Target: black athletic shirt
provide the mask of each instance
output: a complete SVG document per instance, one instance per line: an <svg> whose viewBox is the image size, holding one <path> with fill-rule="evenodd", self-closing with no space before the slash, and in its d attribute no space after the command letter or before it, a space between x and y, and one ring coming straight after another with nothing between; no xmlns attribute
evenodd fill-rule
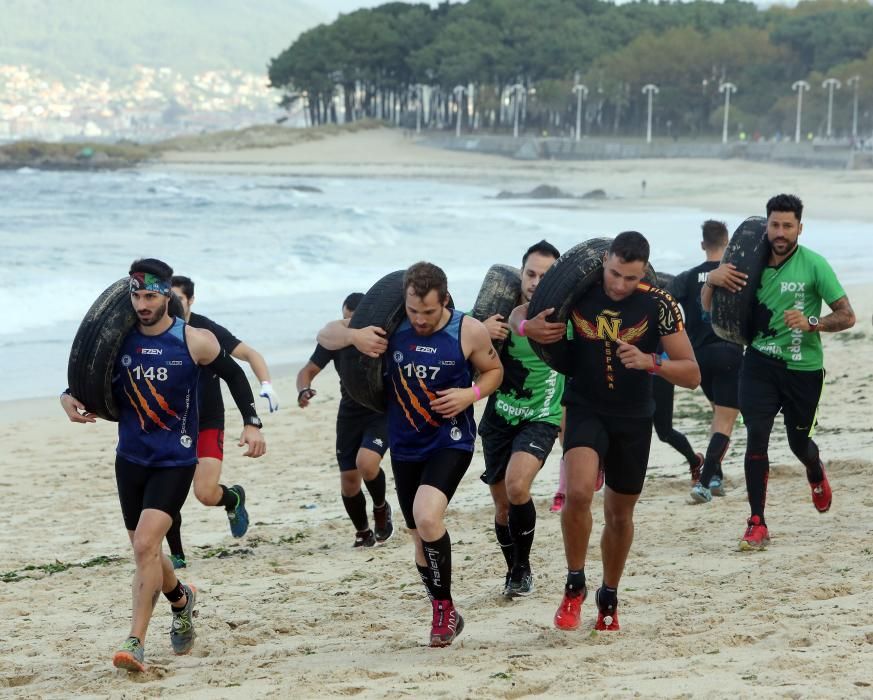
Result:
<svg viewBox="0 0 873 700"><path fill-rule="evenodd" d="M338 420L349 419L355 420L360 419L364 419L384 415L373 411L355 402L348 394L341 381L340 382L341 399L337 416ZM323 369L333 360L335 369L339 370L337 361L338 351L331 351L318 344L310 359L311 362L321 369Z"/></svg>
<svg viewBox="0 0 873 700"><path fill-rule="evenodd" d="M618 340L637 346L643 353L657 353L661 337L682 331L684 326L678 305L668 292L641 282L633 294L617 303L608 297L600 284L588 291L571 311L570 320L573 326L572 348L573 352L574 374L565 393L565 402L569 405L582 405L602 414L632 417L650 417L654 412L651 375L645 371L625 368L617 355Z"/></svg>
<svg viewBox="0 0 873 700"><path fill-rule="evenodd" d="M199 395L200 418L199 425L199 430L214 429L224 429L224 407L219 377L204 367L201 377ZM188 323L193 327L209 330L215 335L221 347L230 355L239 346L242 341L235 337L229 330L206 317L192 312Z"/></svg>
<svg viewBox="0 0 873 700"><path fill-rule="evenodd" d="M708 274L721 264L716 261L705 261L699 265L677 275L668 287L675 298L682 306L685 312L686 330L692 345L695 350L712 343L723 342L713 331L709 313L703 310L701 300L701 291L707 280Z"/></svg>

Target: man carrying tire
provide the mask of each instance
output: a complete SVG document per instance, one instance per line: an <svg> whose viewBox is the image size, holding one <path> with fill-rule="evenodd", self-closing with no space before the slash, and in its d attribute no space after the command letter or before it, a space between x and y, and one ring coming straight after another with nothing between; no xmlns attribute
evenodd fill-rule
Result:
<svg viewBox="0 0 873 700"><path fill-rule="evenodd" d="M533 481L549 454L559 433L562 413L561 400L564 389L564 377L550 367L533 352L522 328L519 333L512 333L504 318L497 313L484 321L493 341L503 341L500 357L504 368L503 380L498 390L489 398L479 428L484 453L485 471L481 478L489 486L495 507L495 533L508 568L502 594L507 597L527 596L533 591L533 577L529 560L536 526L536 511L530 492ZM527 304L542 277L560 255L555 247L543 240L528 249L522 259L520 304Z"/></svg>
<svg viewBox="0 0 873 700"><path fill-rule="evenodd" d="M239 485L227 487L219 482L222 470L225 419L224 406L219 379L215 373L207 372L201 376L199 388L199 411L198 462L193 481L194 494L198 501L205 506L225 508L232 536L239 539L247 532L249 524L245 490ZM259 352L234 336L229 330L205 316L192 312L191 308L195 300L195 284L187 276L173 276L171 281L173 290L183 309L185 322L193 328L206 329L213 333L224 351L229 355L250 365L261 386L260 396L266 398L270 413L279 410L278 397L272 386L268 366ZM166 537L170 551L170 559L175 568L184 568L187 564L181 538L181 514L177 514Z"/></svg>
<svg viewBox="0 0 873 700"><path fill-rule="evenodd" d="M388 338L383 328L372 326L353 330L340 320L327 325L318 335L318 343L332 351L352 345L369 358L384 357L383 366L392 467L400 507L414 542L416 567L432 601L431 647L449 646L463 628L463 619L454 605L451 593L451 540L444 524L445 511L471 461L476 433L472 404L497 390L504 373L485 326L478 320L446 307L449 300L445 273L432 263L421 262L410 267L403 276L402 289L406 318ZM478 384L472 384L473 369L479 372Z"/></svg>
<svg viewBox="0 0 873 700"><path fill-rule="evenodd" d="M855 315L844 291L830 265L823 257L798 243L802 228L803 203L795 195L781 194L768 200L766 232L771 251L755 296L753 315L753 335L744 355L739 383L739 406L748 433L744 468L751 514L739 545L743 551L763 549L769 544L769 532L764 515L769 465L768 449L770 436L776 415L782 410L790 449L804 465L815 509L823 514L831 508L832 493L817 446L812 438L824 379L821 333L845 330L854 326ZM735 294L745 286L748 275L728 262L709 273L702 295L703 308L710 311L714 289L719 286ZM832 313L819 318L823 301L831 308Z"/></svg>
<svg viewBox="0 0 873 700"><path fill-rule="evenodd" d="M564 449L568 496L562 512L562 528L568 571L563 599L553 619L557 628L570 631L579 627L582 603L587 595L585 565L592 524L591 504L601 463L605 474L604 527L601 539L603 582L595 595L598 611L595 630L619 630L617 589L634 536L633 510L644 485L652 434L652 375L658 375L675 384L695 389L701 377L676 303L667 292L643 283L649 257L649 243L638 231L622 232L611 242L602 262L602 277L581 294L568 312L573 332L567 359L571 377L565 392L567 408ZM526 322L524 330L531 340L546 346L563 341L567 331L566 324L545 319L569 300L548 297L552 288L547 274L536 294L547 298L545 309ZM515 331L528 313L525 305L512 312L509 322ZM558 263L549 274L576 274L573 265ZM663 359L656 351L660 340L669 359Z"/></svg>
<svg viewBox="0 0 873 700"><path fill-rule="evenodd" d="M386 478L380 463L388 446L386 416L358 404L350 396L340 381L341 398L336 421L336 455L340 470L342 500L346 511L356 530L353 548L370 548L391 538L394 531L391 507L386 498ZM330 361L338 368L336 352L318 345L307 364L297 374L298 406L306 408L316 392L311 386L313 380ZM352 293L343 301L342 314L344 320L350 320L364 293ZM363 481L373 501L374 529L370 528L367 515L366 500L361 487Z"/></svg>
<svg viewBox="0 0 873 700"><path fill-rule="evenodd" d="M134 551L136 566L133 582L133 608L130 635L113 657L114 666L137 672L144 671L144 640L153 609L162 591L170 603L173 616L170 638L175 654L188 654L194 642L193 616L196 594L194 587L180 584L170 561L161 551L161 542L188 495L196 466L198 431L197 386L201 366L214 372L227 382L245 422L239 445L247 445L245 456L260 457L266 450L250 387L240 367L226 355L211 332L195 328L168 314L172 269L161 260L145 259L134 262L130 270L129 295L139 323L122 339L112 370L114 397L119 409L118 440L115 470L123 518ZM71 422L95 423L95 415L68 390L61 395L61 404Z"/></svg>
<svg viewBox="0 0 873 700"><path fill-rule="evenodd" d="M709 442L699 477L689 493L693 503L710 503L713 496L724 496L722 464L739 411L738 388L740 367L742 363L742 346L722 339L713 330L709 313L702 309L701 294L710 273L718 268L729 240L727 227L721 221L707 220L702 225L702 248L706 257L704 262L678 275L671 284L671 291L686 313L686 327L701 373L701 388L713 407Z"/></svg>

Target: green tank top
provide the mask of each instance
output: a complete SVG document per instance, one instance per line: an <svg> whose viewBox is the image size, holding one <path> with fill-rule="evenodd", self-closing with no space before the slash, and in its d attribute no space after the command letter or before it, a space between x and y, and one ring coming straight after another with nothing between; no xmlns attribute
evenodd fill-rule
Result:
<svg viewBox="0 0 873 700"><path fill-rule="evenodd" d="M820 315L823 301L829 304L846 295L830 265L822 256L802 246L798 246L797 250L779 266L765 268L756 296L757 302L754 314L756 332L751 344L752 348L767 356L784 362L789 369L809 371L821 369L823 365L823 355L820 334L791 329L786 326L783 313L790 309L798 309L807 317Z"/></svg>
<svg viewBox="0 0 873 700"><path fill-rule="evenodd" d="M505 342L501 355L504 371L502 384L489 400L483 419L491 424L515 426L529 422L544 422L560 426L562 410L561 403L565 381L564 376L551 369L534 353L527 338L511 333Z"/></svg>

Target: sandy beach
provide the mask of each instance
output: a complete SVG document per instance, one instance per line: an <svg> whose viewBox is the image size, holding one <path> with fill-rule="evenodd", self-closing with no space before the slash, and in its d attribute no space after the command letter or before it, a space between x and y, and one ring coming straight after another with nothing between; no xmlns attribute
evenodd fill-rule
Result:
<svg viewBox="0 0 873 700"><path fill-rule="evenodd" d="M870 349L873 285L847 288L859 320L854 330L825 338L827 379L817 435L835 495L830 513L816 513L802 467L791 454L778 422L771 441L768 522L773 542L765 552L737 552L748 512L742 470L745 431L739 425L724 465L728 495L707 506L689 505L687 465L670 447L654 441L647 482L636 516L636 536L620 590L622 632L596 633L593 599L584 605L581 630L561 633L551 624L566 574L559 518L547 511L557 481L558 447L533 486L539 520L532 558L537 590L527 599L508 601L502 598L503 562L494 538L491 500L478 475L484 470L480 446L446 517L453 542L453 593L467 624L454 646L440 650L425 647L431 609L415 571L385 459L398 530L390 541L374 549L352 549L353 529L343 510L334 458L334 420L340 392L332 369L316 378L317 398L305 412L295 406L294 366L273 372L283 408L264 418L269 452L261 461L243 459L233 439L240 419L229 410L224 481L246 485L252 526L243 540L233 540L221 509L206 509L190 495L183 512L189 567L179 573L200 590L197 643L189 656L175 657L168 644L169 606L160 601L145 644L150 671L134 677L111 667L112 653L128 632L133 561L119 508L113 473L115 424L69 424L55 399L0 404L0 435L6 456L0 470L6 506L0 514L0 695L25 698L110 697L262 698L381 697L503 698L548 697L780 698L873 696L873 501L869 489L873 450L873 368ZM646 205L715 207L744 214L759 213L768 192L794 191L804 199L810 217L864 219L873 214L869 196L873 172L810 171L736 161L652 161L528 163L422 148L398 132L378 130L285 148L172 156L160 167L323 176L454 178L516 188L548 182L579 193L597 187L635 207L642 178L647 180ZM699 451L706 447L709 408L701 392L676 391L675 424ZM588 575L591 585L599 582L602 495L596 496ZM611 199L591 206L617 206Z"/></svg>

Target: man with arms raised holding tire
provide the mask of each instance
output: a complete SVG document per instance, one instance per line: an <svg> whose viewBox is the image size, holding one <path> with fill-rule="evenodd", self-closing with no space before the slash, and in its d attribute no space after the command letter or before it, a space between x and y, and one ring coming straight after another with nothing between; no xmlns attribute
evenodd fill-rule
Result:
<svg viewBox="0 0 873 700"><path fill-rule="evenodd" d="M805 467L815 509L822 513L831 509L832 493L817 446L812 437L824 382L823 355L820 333L844 331L854 325L855 315L844 291L828 262L821 256L798 243L802 228L803 203L794 195L780 194L767 201L767 236L770 246L770 254L755 296L753 319L754 334L744 356L739 382L739 405L747 431L747 444L744 468L751 514L739 545L741 550L763 549L769 544L769 534L764 515L769 465L768 449L770 436L776 415L782 410L789 446ZM704 309L711 310L713 289L719 286L735 294L744 287L748 276L729 262L710 272L701 296ZM819 319L823 301L833 312Z"/></svg>
<svg viewBox="0 0 873 700"><path fill-rule="evenodd" d="M530 492L533 481L549 454L559 433L562 413L561 400L564 388L564 377L552 369L533 352L521 327L521 333L512 333L502 317L495 315L484 321L493 340L504 341L500 355L504 370L503 380L498 390L489 398L479 428L485 460L485 472L480 478L489 486L495 506L495 532L508 568L502 594L508 597L527 596L533 591L533 577L529 560L536 524L536 511ZM528 303L542 277L560 255L557 249L544 240L527 249L522 261L520 303Z"/></svg>
<svg viewBox="0 0 873 700"><path fill-rule="evenodd" d="M123 518L134 551L136 567L133 583L133 609L130 635L113 657L114 666L132 671L144 671L144 640L153 610L162 591L170 603L173 616L170 637L175 654L188 654L194 642L193 617L196 594L194 588L180 583L168 558L161 552L161 542L188 495L196 466L198 429L197 386L201 367L208 368L227 382L243 417L244 427L239 446L248 445L245 456L260 457L266 450L250 387L241 369L221 348L212 332L193 328L168 314L172 270L166 263L152 258L135 261L130 269L129 296L139 322L122 341L113 368L113 390L119 418L115 470ZM94 423L95 415L68 390L61 395L61 405L73 423Z"/></svg>
<svg viewBox="0 0 873 700"><path fill-rule="evenodd" d="M652 375L658 375L675 384L695 388L701 379L677 304L668 293L643 282L649 257L649 243L639 232L629 231L616 236L604 257L602 281L594 283L577 301L569 313L574 333L570 348L572 375L565 392L567 412L563 446L567 481L567 498L562 513L562 528L568 571L563 599L553 619L557 628L570 631L579 627L582 603L587 595L585 566L592 523L591 505L601 463L605 474L604 525L601 540L603 582L596 594L598 613L595 630L619 630L617 590L634 535L633 513L645 481L652 433ZM567 331L565 324L545 320L555 309L549 307L524 324L528 338L545 345L562 341ZM515 330L528 313L524 305L511 313L510 322ZM669 359L663 359L656 351L660 340ZM554 299L554 307L566 301Z"/></svg>
<svg viewBox="0 0 873 700"><path fill-rule="evenodd" d="M219 482L222 470L225 419L224 406L219 379L215 373L207 372L201 378L199 389L199 413L198 462L193 481L194 495L203 506L224 507L233 537L240 538L248 531L249 515L245 506L246 495L242 485L227 487ZM248 362L261 385L260 396L266 398L270 413L278 410L278 397L272 386L269 370L263 356L256 350L234 336L229 330L207 317L193 312L191 308L195 300L195 283L186 276L172 276L172 290L180 301L184 314L184 319L191 327L205 329L213 333L224 351L232 357ZM170 558L175 568L182 568L187 565L181 539L181 514L177 514L166 538L171 551Z"/></svg>
<svg viewBox="0 0 873 700"><path fill-rule="evenodd" d="M451 541L443 521L447 507L472 459L476 432L472 404L495 391L502 380L502 368L484 324L447 306L449 299L444 271L431 263L421 262L410 267L404 275L402 286L406 318L388 338L380 327L352 329L340 320L327 325L318 335L318 343L332 351L352 345L369 357L384 357L384 377L392 467L400 507L414 543L416 567L432 601L431 647L449 646L461 631L464 623L452 600L451 589ZM478 384L472 384L473 369L479 372Z"/></svg>

